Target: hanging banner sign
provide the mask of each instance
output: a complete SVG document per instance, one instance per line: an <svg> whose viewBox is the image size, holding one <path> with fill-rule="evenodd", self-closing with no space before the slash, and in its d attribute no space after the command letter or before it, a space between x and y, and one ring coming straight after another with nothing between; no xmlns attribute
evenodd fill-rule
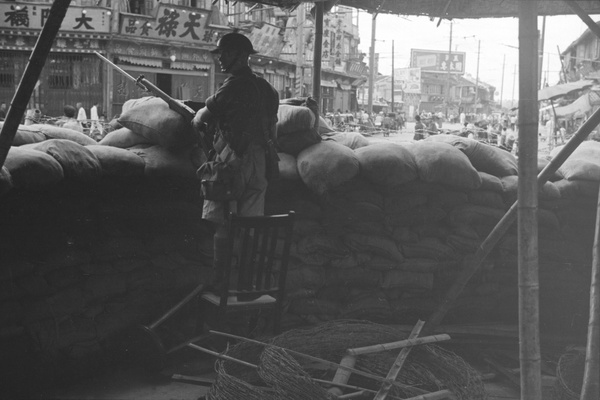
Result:
<svg viewBox="0 0 600 400"><path fill-rule="evenodd" d="M12 28L13 29L41 29L49 17L51 4L46 4L20 3L19 2L0 2L0 29ZM61 25L60 32L73 32L94 34L109 33L111 14L110 9L95 7L90 7L70 6Z"/></svg>
<svg viewBox="0 0 600 400"><path fill-rule="evenodd" d="M402 89L406 93L421 93L421 68L400 68L398 69L394 69L394 87L398 89Z"/></svg>
<svg viewBox="0 0 600 400"><path fill-rule="evenodd" d="M429 50L425 50L411 49L411 56L410 67L417 68L421 68L422 71L435 72L455 73L463 75L465 72L465 63L466 53L462 52L448 52Z"/></svg>
<svg viewBox="0 0 600 400"><path fill-rule="evenodd" d="M253 45L253 47L259 54L264 56L278 58L281 53L284 46L283 36L281 33L281 28L267 23L264 23L259 27L254 26L248 36Z"/></svg>

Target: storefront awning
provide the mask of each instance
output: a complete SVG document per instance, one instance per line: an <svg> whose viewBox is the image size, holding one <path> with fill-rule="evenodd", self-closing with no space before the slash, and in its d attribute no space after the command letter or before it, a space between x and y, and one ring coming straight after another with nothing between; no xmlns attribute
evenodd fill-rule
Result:
<svg viewBox="0 0 600 400"><path fill-rule="evenodd" d="M337 87L337 83L332 81L325 80L321 80L321 86L324 87Z"/></svg>
<svg viewBox="0 0 600 400"><path fill-rule="evenodd" d="M554 111L555 111L557 117L569 117L577 113L582 114L587 112L591 110L592 108L589 101L589 95L586 93L580 97L572 103L568 105L560 107L555 107Z"/></svg>
<svg viewBox="0 0 600 400"><path fill-rule="evenodd" d="M156 67L162 67L164 63L160 60L149 59L137 57L125 56L119 56L117 57L120 63L121 62L127 63L133 65L145 66Z"/></svg>
<svg viewBox="0 0 600 400"><path fill-rule="evenodd" d="M180 62L176 61L178 62L172 62L171 64L171 68L173 69L186 70L190 70L190 71L194 70L209 71L211 67L211 65L209 64L193 63L184 62Z"/></svg>
<svg viewBox="0 0 600 400"><path fill-rule="evenodd" d="M342 84L340 83L338 84L340 89L345 90L351 90L352 88L352 86L348 84Z"/></svg>

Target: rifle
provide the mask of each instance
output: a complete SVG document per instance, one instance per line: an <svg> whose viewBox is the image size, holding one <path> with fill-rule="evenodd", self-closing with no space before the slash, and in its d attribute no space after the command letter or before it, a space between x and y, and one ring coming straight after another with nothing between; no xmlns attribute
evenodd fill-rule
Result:
<svg viewBox="0 0 600 400"><path fill-rule="evenodd" d="M143 90L151 93L165 101L169 106L169 108L177 112L183 117L185 121L191 124L196 114L194 110L185 104L173 98L160 89L141 75L137 78L135 78L122 69L98 52L94 51L95 54L109 65L128 79L134 82L137 86ZM202 129L194 130L197 131L200 141L200 145L207 159L209 158L209 150L213 147L204 134L205 132L205 125Z"/></svg>

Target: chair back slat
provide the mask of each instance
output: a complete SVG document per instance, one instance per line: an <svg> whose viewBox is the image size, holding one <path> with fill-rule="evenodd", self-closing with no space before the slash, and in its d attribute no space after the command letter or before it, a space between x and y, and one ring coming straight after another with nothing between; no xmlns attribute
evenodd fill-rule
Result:
<svg viewBox="0 0 600 400"><path fill-rule="evenodd" d="M229 221L229 240L231 247L229 268L237 268L236 272L230 274L237 277L237 282L227 289L229 295L237 293L246 293L250 295L253 293L269 294L280 297L285 285L285 269L288 263L294 216L294 212L288 214L254 217L242 217L232 214ZM273 279L274 272L280 274L276 284ZM283 235L283 247L281 243L281 235Z"/></svg>

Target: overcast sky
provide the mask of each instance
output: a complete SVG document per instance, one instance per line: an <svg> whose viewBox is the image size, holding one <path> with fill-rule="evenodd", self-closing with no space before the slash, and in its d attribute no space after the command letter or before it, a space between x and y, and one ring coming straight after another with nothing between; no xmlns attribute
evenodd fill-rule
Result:
<svg viewBox="0 0 600 400"><path fill-rule="evenodd" d="M518 98L518 18L503 18L501 19L455 19L452 23L452 51L466 52L465 70L475 78L477 74L478 42L480 42L479 63L479 80L495 86L499 97L501 91L503 100L512 100L514 86L514 98ZM391 75L392 53L392 44L394 48L394 68L409 67L410 49L419 49L448 51L450 43L450 22L445 20L437 27L438 20L432 21L427 17L399 16L381 14L377 17L375 50L379 55L379 72L385 75ZM560 63L557 46L562 52L587 29L586 25L576 16L546 17L542 82L548 75L548 83L553 86L559 80ZM359 49L367 55L366 60L368 64L368 56L371 43L372 16L365 12L360 12L358 20L360 35ZM538 18L538 29L542 30L542 17ZM592 15L594 21L600 20L600 16ZM504 61L504 80L502 79Z"/></svg>

